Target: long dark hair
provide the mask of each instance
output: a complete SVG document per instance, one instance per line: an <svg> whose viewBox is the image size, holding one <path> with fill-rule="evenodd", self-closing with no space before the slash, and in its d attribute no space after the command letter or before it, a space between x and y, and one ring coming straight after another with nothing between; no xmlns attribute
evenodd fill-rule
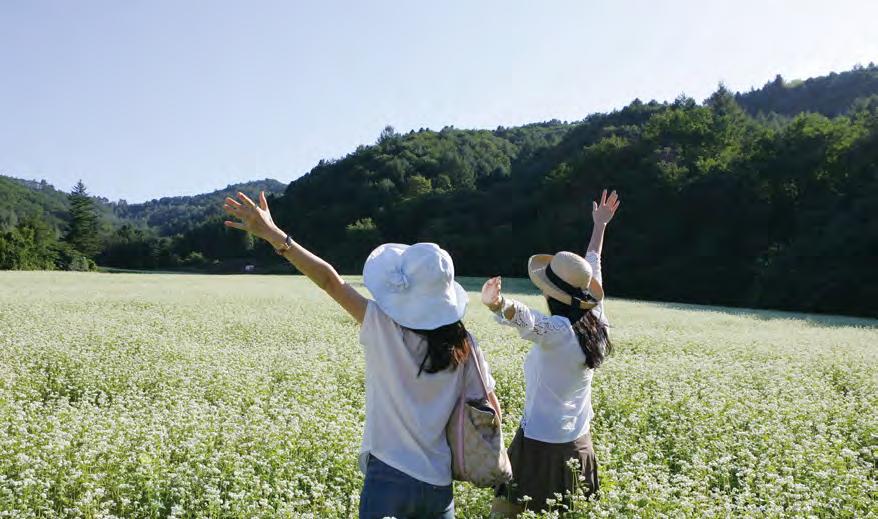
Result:
<svg viewBox="0 0 878 519"><path fill-rule="evenodd" d="M551 314L568 318L576 335L581 349L586 357L585 365L593 369L599 367L607 356L612 352L613 347L608 335L606 326L589 310L585 310L567 305L550 297L547 297L548 306Z"/></svg>
<svg viewBox="0 0 878 519"><path fill-rule="evenodd" d="M436 373L450 367L455 368L466 361L470 352L469 335L462 321L457 322L439 327L431 330L411 330L427 340L427 351L419 367L418 376L424 371L428 373Z"/></svg>

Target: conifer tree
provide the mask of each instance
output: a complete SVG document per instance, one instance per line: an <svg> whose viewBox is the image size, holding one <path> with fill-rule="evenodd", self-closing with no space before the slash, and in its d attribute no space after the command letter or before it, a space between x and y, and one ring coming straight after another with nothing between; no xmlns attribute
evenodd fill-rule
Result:
<svg viewBox="0 0 878 519"><path fill-rule="evenodd" d="M73 191L68 196L70 204L70 216L69 229L64 239L79 252L92 259L99 251L100 247L98 236L98 217L94 202L87 193L85 186L81 180L74 186Z"/></svg>

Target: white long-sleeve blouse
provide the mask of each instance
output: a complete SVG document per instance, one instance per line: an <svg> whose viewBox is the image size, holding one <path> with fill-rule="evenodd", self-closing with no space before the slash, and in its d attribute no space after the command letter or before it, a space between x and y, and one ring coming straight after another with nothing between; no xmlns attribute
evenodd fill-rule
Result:
<svg viewBox="0 0 878 519"><path fill-rule="evenodd" d="M525 437L549 443L567 443L589 432L593 412L591 402L591 387L594 371L586 366L585 358L571 324L567 317L546 315L514 300L508 300L515 308L515 316L509 321L500 313L497 317L499 322L516 328L521 337L534 343L526 358L524 367L526 387L524 414L521 423ZM598 282L602 281L600 256L591 250L586 257ZM604 324L608 324L604 311L604 305L601 301L592 311Z"/></svg>

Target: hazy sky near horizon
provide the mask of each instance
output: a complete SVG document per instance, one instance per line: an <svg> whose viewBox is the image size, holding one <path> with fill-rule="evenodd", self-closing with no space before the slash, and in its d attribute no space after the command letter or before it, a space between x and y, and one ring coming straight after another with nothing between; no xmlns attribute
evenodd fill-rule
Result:
<svg viewBox="0 0 878 519"><path fill-rule="evenodd" d="M360 144L373 143L386 123L402 132L423 127L493 128L554 119L577 121L590 113L623 107L635 98L670 100L683 93L703 101L722 81L733 90L750 90L781 74L787 79L807 78L878 60L878 2L797 0L551 1L454 0L438 2L269 1L79 0L3 0L0 13L0 174L45 180L66 191L81 177L93 194L136 202L156 197L207 192L235 182L270 177L287 182L309 171L321 158L340 158Z"/></svg>

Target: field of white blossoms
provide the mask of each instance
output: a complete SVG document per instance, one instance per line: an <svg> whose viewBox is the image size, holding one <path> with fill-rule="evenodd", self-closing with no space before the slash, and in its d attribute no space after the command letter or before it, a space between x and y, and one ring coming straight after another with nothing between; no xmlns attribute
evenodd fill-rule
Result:
<svg viewBox="0 0 878 519"><path fill-rule="evenodd" d="M44 273L0 273L0 517L355 517L362 478L355 463L362 430L364 376L355 323L302 277ZM619 517L877 517L878 511L878 320L821 317L612 300L607 304L617 350L595 379L593 436L600 464L602 491L598 502L575 502L576 516ZM514 433L524 398L522 363L528 345L497 324L473 295L466 323L480 339L497 380L508 442ZM486 516L491 493L459 484L455 487L458 517ZM539 306L537 296L521 295L525 301ZM509 289L527 285L508 281Z"/></svg>

